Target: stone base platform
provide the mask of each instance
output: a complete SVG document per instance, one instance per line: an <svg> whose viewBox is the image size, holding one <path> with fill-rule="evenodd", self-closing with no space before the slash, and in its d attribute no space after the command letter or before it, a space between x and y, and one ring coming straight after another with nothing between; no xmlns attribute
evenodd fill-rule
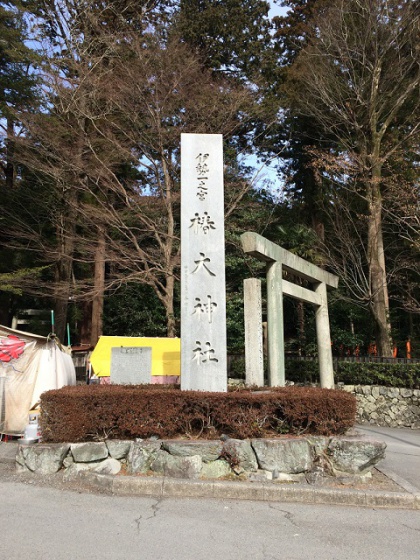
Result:
<svg viewBox="0 0 420 560"><path fill-rule="evenodd" d="M384 456L386 444L360 435L327 437L321 436L280 437L269 439L240 440L227 438L220 440L163 440L153 439L129 441L109 440L98 442L51 444L44 443L19 445L16 457L17 470L21 472L32 472L42 474L51 474L62 471L66 479L85 471L105 475L149 475L188 480L239 480L245 482L290 482L323 485L335 480L342 483L361 482L370 478L372 469Z"/></svg>

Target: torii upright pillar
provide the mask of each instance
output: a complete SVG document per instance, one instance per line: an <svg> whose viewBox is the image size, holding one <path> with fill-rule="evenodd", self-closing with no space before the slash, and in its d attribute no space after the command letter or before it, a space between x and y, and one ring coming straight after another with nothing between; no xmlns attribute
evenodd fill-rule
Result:
<svg viewBox="0 0 420 560"><path fill-rule="evenodd" d="M268 344L268 380L270 386L285 386L284 331L283 308L283 294L312 305L316 307L316 324L320 378L321 388L334 388L334 378L328 310L327 293L327 286L337 288L339 278L295 255L255 233L247 232L241 236L242 246L245 253L267 263L267 300ZM308 289L283 279L283 270L308 281L313 289Z"/></svg>

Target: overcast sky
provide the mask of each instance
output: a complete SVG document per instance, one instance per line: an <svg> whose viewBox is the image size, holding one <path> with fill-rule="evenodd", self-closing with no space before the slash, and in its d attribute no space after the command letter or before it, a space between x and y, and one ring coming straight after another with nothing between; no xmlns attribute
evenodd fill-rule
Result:
<svg viewBox="0 0 420 560"><path fill-rule="evenodd" d="M271 0L270 3L271 7L269 12L269 16L272 17L278 15L280 15L286 13L287 9L282 7L280 7L277 5Z"/></svg>

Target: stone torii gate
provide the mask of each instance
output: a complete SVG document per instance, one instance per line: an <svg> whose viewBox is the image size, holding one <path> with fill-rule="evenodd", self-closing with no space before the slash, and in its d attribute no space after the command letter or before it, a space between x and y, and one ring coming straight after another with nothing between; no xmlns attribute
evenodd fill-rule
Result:
<svg viewBox="0 0 420 560"><path fill-rule="evenodd" d="M334 388L334 379L327 296L327 286L337 288L339 278L295 255L255 233L248 232L241 235L242 247L244 252L266 262L267 294L268 352L268 381L270 386L285 386L284 328L283 313L283 294L312 305L316 307L316 325L319 365L321 388ZM264 385L262 352L261 318L261 282L257 279L246 279L244 290L246 355L246 379L248 384ZM313 289L308 289L283 279L283 269L309 282Z"/></svg>

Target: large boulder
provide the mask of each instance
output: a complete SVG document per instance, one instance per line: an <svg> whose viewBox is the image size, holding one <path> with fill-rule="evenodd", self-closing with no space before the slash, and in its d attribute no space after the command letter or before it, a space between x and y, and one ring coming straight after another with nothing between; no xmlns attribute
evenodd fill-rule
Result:
<svg viewBox="0 0 420 560"><path fill-rule="evenodd" d="M20 445L16 456L17 470L22 471L29 471L41 474L52 474L57 472L62 468L64 459L69 451L70 445L63 442L63 444L50 444Z"/></svg>
<svg viewBox="0 0 420 560"><path fill-rule="evenodd" d="M115 475L119 473L121 469L121 464L116 458L109 457L103 461L99 462L95 468L93 469L95 473L111 475Z"/></svg>
<svg viewBox="0 0 420 560"><path fill-rule="evenodd" d="M99 461L108 458L108 448L104 442L85 442L83 443L79 443L71 444L70 449L75 462L80 463L87 463Z"/></svg>
<svg viewBox="0 0 420 560"><path fill-rule="evenodd" d="M150 441L136 441L132 442L130 448L127 459L127 471L132 474L141 473L146 473L151 470L151 465L155 460L161 448L161 441Z"/></svg>
<svg viewBox="0 0 420 560"><path fill-rule="evenodd" d="M174 478L194 479L199 477L203 464L202 458L198 455L192 456L173 456L161 449L156 455L155 459L150 465L150 470L155 473Z"/></svg>
<svg viewBox="0 0 420 560"><path fill-rule="evenodd" d="M204 463L200 474L201 478L214 479L222 478L232 474L231 468L228 462L222 459L218 460L208 463Z"/></svg>
<svg viewBox="0 0 420 560"><path fill-rule="evenodd" d="M331 438L327 436L321 436L309 435L304 437L309 443L312 447L313 452L314 454L314 458L321 456L324 456L329 443Z"/></svg>
<svg viewBox="0 0 420 560"><path fill-rule="evenodd" d="M385 456L386 443L370 439L360 439L339 437L341 438L332 438L327 449L327 453L334 469L341 472L353 474L363 474L367 472Z"/></svg>
<svg viewBox="0 0 420 560"><path fill-rule="evenodd" d="M249 440L227 439L223 445L223 456L226 460L237 473L245 471L255 472L258 468L257 458Z"/></svg>
<svg viewBox="0 0 420 560"><path fill-rule="evenodd" d="M129 452L131 444L131 440L106 440L106 444L110 457L116 459L122 459L126 458Z"/></svg>
<svg viewBox="0 0 420 560"><path fill-rule="evenodd" d="M63 478L66 482L74 479L78 477L79 473L85 471L93 471L97 467L98 463L73 463L67 467L64 472Z"/></svg>
<svg viewBox="0 0 420 560"><path fill-rule="evenodd" d="M296 438L291 438L287 439L253 439L251 443L256 454L259 467L264 470L272 471L277 471L283 473L293 474L310 471L313 465L313 459L311 446L306 439Z"/></svg>
<svg viewBox="0 0 420 560"><path fill-rule="evenodd" d="M220 440L214 441L197 440L183 441L176 441L172 440L170 441L163 441L162 448L169 452L173 456L178 456L185 457L199 455L205 463L217 460L221 456L223 448L223 444Z"/></svg>

